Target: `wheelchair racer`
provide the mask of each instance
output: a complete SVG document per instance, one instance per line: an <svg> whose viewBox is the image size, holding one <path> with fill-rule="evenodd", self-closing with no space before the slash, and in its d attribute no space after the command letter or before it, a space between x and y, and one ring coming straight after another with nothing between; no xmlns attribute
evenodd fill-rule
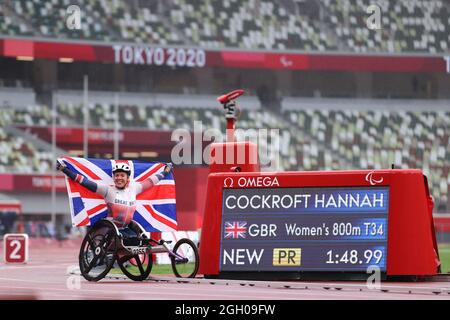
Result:
<svg viewBox="0 0 450 320"><path fill-rule="evenodd" d="M172 163L167 163L163 171L153 175L141 182L130 182L131 167L125 163L116 163L112 171L114 186L100 184L72 171L66 166L62 160L57 160L56 168L67 176L72 180L103 197L107 205L109 216L111 217L126 241L126 245L137 245L142 238L142 231L139 227L133 220L133 216L136 209L136 196L157 184L161 180L167 176L173 168Z"/></svg>

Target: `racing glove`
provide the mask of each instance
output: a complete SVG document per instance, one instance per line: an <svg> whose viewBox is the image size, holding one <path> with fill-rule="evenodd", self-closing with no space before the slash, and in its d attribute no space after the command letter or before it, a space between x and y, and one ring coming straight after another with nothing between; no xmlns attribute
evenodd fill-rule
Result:
<svg viewBox="0 0 450 320"><path fill-rule="evenodd" d="M91 191L96 192L98 187L97 183L94 182L88 179L82 175L76 173L70 170L66 165L61 159L57 159L56 162L56 169L62 172L72 180L79 183L81 185L85 187Z"/></svg>
<svg viewBox="0 0 450 320"><path fill-rule="evenodd" d="M167 176L172 170L173 168L173 164L171 163L166 163L164 170L160 173L157 174L158 179L161 180Z"/></svg>

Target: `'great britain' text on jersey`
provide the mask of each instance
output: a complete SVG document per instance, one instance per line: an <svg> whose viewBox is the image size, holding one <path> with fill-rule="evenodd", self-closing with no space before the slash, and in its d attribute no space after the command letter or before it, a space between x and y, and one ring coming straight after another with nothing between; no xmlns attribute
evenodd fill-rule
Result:
<svg viewBox="0 0 450 320"><path fill-rule="evenodd" d="M128 206L135 206L135 201L128 201L119 199L115 199L114 203L119 204L125 205Z"/></svg>

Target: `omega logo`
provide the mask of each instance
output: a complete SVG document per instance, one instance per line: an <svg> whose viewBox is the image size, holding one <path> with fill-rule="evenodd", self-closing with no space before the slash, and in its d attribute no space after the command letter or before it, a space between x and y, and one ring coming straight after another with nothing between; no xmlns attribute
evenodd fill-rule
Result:
<svg viewBox="0 0 450 320"><path fill-rule="evenodd" d="M233 187L233 179L231 177L227 177L224 181L224 188L229 188Z"/></svg>

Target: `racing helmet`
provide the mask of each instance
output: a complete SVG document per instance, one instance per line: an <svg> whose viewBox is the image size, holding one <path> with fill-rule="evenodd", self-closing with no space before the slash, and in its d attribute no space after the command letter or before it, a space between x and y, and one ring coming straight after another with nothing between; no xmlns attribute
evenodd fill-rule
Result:
<svg viewBox="0 0 450 320"><path fill-rule="evenodd" d="M130 166L126 163L116 163L113 168L112 173L115 174L117 172L123 172L129 175L131 174L131 170Z"/></svg>

